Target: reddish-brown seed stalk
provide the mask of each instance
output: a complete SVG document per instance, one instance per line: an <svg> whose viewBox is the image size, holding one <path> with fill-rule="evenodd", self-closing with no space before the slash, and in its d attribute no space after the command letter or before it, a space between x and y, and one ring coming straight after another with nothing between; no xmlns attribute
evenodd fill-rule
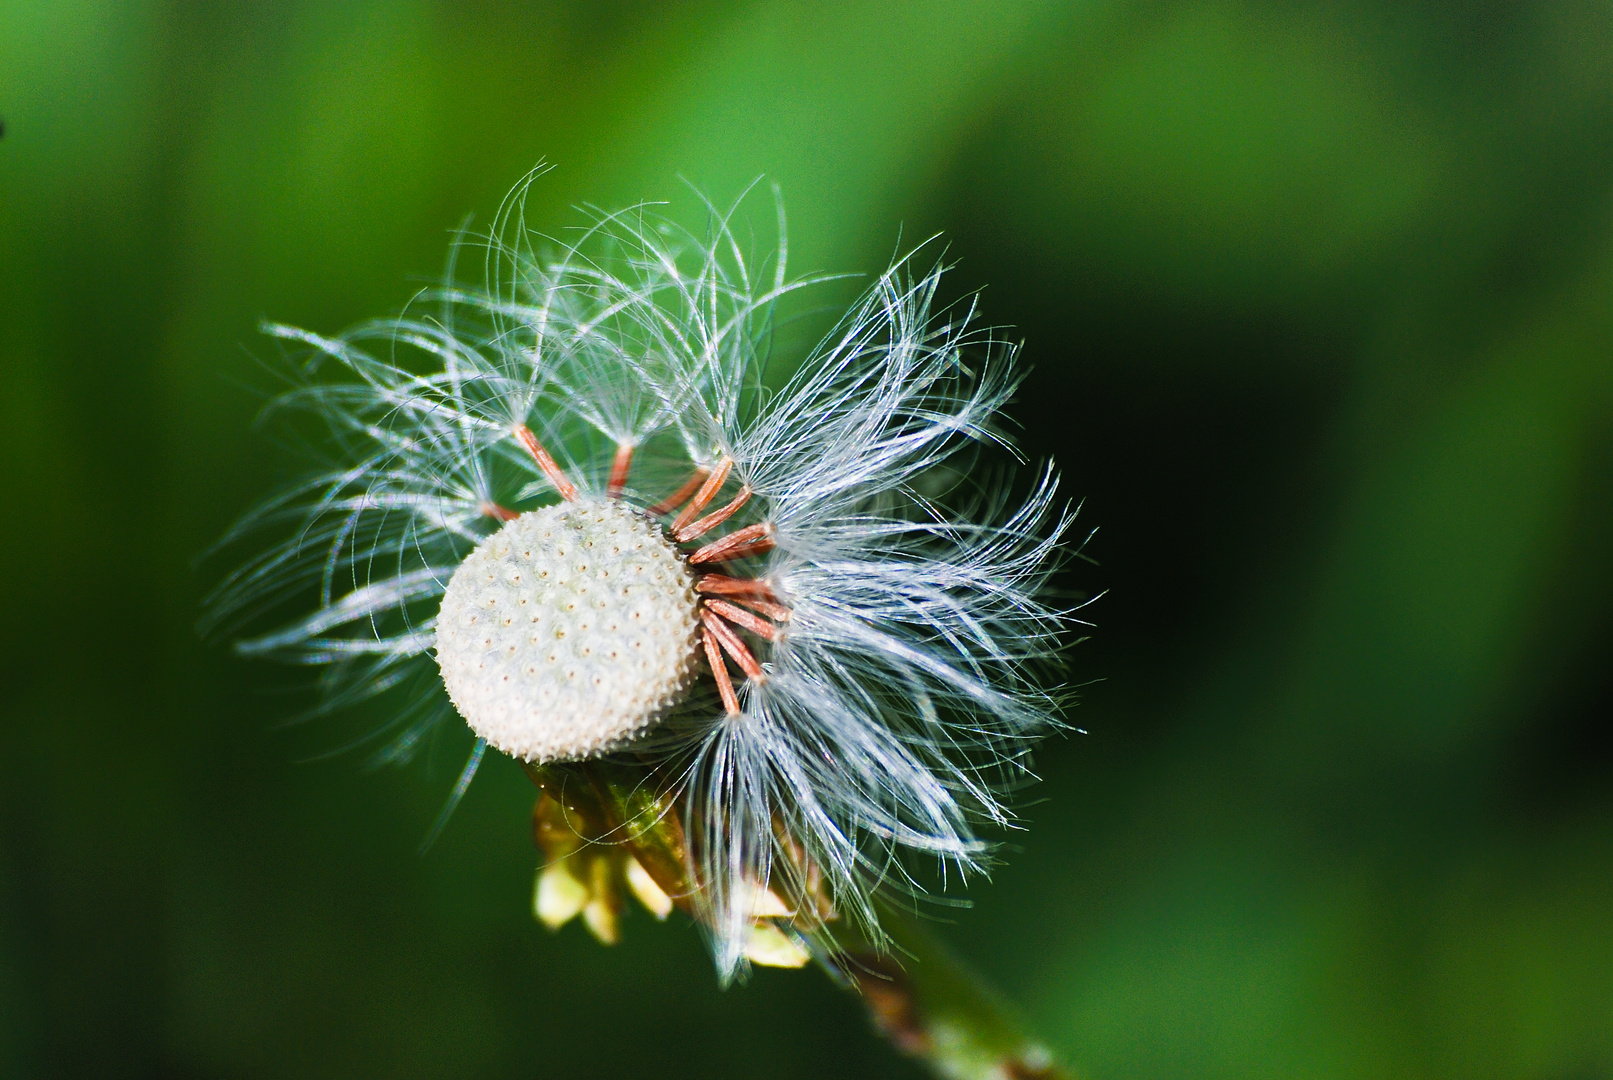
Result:
<svg viewBox="0 0 1613 1080"><path fill-rule="evenodd" d="M648 509L647 513L653 516L665 515L684 503L705 481L712 471L704 466L697 466L693 475L671 496Z"/></svg>
<svg viewBox="0 0 1613 1080"><path fill-rule="evenodd" d="M710 610L706 610L700 613L708 640L714 636L724 650L730 655L750 679L762 682L766 677L759 663L746 645L723 620Z"/></svg>
<svg viewBox="0 0 1613 1080"><path fill-rule="evenodd" d="M513 511L499 505L489 502L482 502L479 507L481 514L502 522L507 522L519 516L519 512Z"/></svg>
<svg viewBox="0 0 1613 1080"><path fill-rule="evenodd" d="M708 595L741 596L753 595L776 599L769 585L765 582L757 579L737 578L717 573L709 573L700 577L696 583L697 590Z"/></svg>
<svg viewBox="0 0 1613 1080"><path fill-rule="evenodd" d="M607 496L612 499L621 497L626 484L634 448L631 444L622 444L617 447L609 476L607 487Z"/></svg>
<svg viewBox="0 0 1613 1080"><path fill-rule="evenodd" d="M778 637L778 631L776 627L756 615L733 604L717 599L709 599L704 602L708 609L729 622L748 630L769 641L775 641Z"/></svg>
<svg viewBox="0 0 1613 1080"><path fill-rule="evenodd" d="M780 623L788 621L791 616L790 609L783 605L759 599L741 596L734 599L737 603L760 613L768 618Z"/></svg>
<svg viewBox="0 0 1613 1080"><path fill-rule="evenodd" d="M728 504L716 511L682 528L673 530L674 540L680 543L697 538L724 522L746 504L752 493L748 487L742 487L738 495Z"/></svg>
<svg viewBox="0 0 1613 1080"><path fill-rule="evenodd" d="M762 522L739 530L698 549L687 558L690 564L697 564L734 559L749 555L761 554L772 549L774 545L771 522Z"/></svg>
<svg viewBox="0 0 1613 1080"><path fill-rule="evenodd" d="M539 442L531 430L525 425L517 425L514 430L514 435L530 453L540 468L563 499L571 501L576 498L577 491L574 485L569 482L554 460Z"/></svg>
<svg viewBox="0 0 1613 1080"><path fill-rule="evenodd" d="M731 597L736 602L760 613L777 622L787 621L790 617L790 609L778 601L769 585L761 580L736 578L716 573L709 573L696 580L696 590L704 594Z"/></svg>
<svg viewBox="0 0 1613 1080"><path fill-rule="evenodd" d="M731 458L724 456L703 483L693 499L680 513L670 526L670 531L675 535L681 530L713 500L734 465Z"/></svg>
<svg viewBox="0 0 1613 1080"><path fill-rule="evenodd" d="M708 624L701 633L708 664L716 681L727 715L738 715L740 710L736 694L727 671L726 665L716 639Z"/></svg>

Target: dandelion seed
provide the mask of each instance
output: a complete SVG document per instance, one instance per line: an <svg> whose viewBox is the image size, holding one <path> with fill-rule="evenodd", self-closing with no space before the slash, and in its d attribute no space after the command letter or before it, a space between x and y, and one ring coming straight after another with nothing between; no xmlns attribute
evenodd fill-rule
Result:
<svg viewBox="0 0 1613 1080"><path fill-rule="evenodd" d="M539 878L534 909L553 925L580 913L601 940L615 940L619 882L662 916L676 904L705 927L724 980L753 962L796 966L845 931L882 946L876 894L919 887L906 868L915 854L966 874L983 868L991 850L978 829L1011 822L1005 793L1026 778L1029 746L1057 723L1058 700L1042 671L1073 618L1042 598L1070 519L1047 468L1017 506L995 480L964 489L971 447L1008 444L995 418L1017 385L1013 348L973 328L974 307L937 308L941 266L919 273L911 255L888 268L781 384L763 388L762 369L779 301L826 278L788 279L781 215L777 251L760 265L746 257L729 209L700 237L642 207L597 217L581 238L541 255L524 227L518 189L492 231L486 289L442 288L436 318L413 315L365 325L333 339L274 324L266 332L307 351L300 384L281 400L325 419L343 455L336 467L250 514L231 535L288 524L292 535L229 576L211 602L222 626L315 589L313 612L239 644L240 651L321 666L332 707L401 686L411 672L436 668L446 694L416 695L387 758L405 759L432 726L457 712L481 741L528 764L544 787L535 827L553 863Z"/></svg>

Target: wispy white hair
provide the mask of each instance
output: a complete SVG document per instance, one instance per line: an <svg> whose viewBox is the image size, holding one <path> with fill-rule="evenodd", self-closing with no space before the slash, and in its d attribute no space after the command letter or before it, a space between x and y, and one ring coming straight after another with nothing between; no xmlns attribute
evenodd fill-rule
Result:
<svg viewBox="0 0 1613 1080"><path fill-rule="evenodd" d="M487 288L443 287L420 302L436 311L366 324L333 339L274 324L266 332L306 348L298 385L278 401L322 417L336 438L340 464L249 514L229 537L288 520L293 534L230 575L212 599L213 620L228 627L311 593L314 611L238 645L242 651L324 666L331 703L345 703L423 676L388 754L401 759L452 707L430 682L437 605L454 570L496 525L486 508L552 502L552 489L509 434L528 424L584 494L602 495L613 450L637 449L631 503L651 504L696 467L726 457L754 495L737 521L770 522L776 544L754 571L791 610L786 632L763 657L766 680L745 682L735 716L698 692L635 751L680 784L697 914L725 979L742 970L757 888L805 896L810 873L867 940L881 943L874 894L921 888L908 856L917 853L964 874L984 868L992 847L976 830L1011 822L1005 794L1024 780L1032 742L1059 723L1060 694L1048 673L1074 616L1045 598L1071 519L1050 468L1040 469L1023 500L1011 500L1005 474L979 465L981 445L1013 449L995 419L1018 385L1014 346L974 327L974 304L938 305L942 265L919 271L913 253L897 259L779 382L766 379L780 299L829 278L787 279L782 213L774 245L758 260L727 211L710 207L706 232L688 231L645 206L597 214L580 236L541 252L521 219L522 189L516 189L488 239Z"/></svg>

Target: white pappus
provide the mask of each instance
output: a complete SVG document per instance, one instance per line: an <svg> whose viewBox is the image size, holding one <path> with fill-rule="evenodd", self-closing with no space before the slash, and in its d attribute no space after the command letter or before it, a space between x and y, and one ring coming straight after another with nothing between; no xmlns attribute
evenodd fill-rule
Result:
<svg viewBox="0 0 1613 1080"><path fill-rule="evenodd" d="M1060 723L1055 659L1074 616L1045 598L1072 516L1044 467L1022 501L1010 502L1004 474L978 466L979 445L1011 446L994 421L1017 385L1014 348L973 327L973 303L938 309L939 267L918 273L909 254L880 275L825 337L771 383L765 379L779 300L831 278L787 279L782 212L775 246L757 260L733 223L737 202L697 235L642 207L596 215L578 237L543 254L522 221L523 186L510 196L489 239L486 288L437 290L433 313L376 321L331 338L273 324L266 331L302 349L297 384L276 406L308 409L334 433L336 465L247 515L227 540L275 526L288 534L224 580L209 604L213 623L230 632L289 603L313 610L237 645L242 652L323 666L327 708L395 688L408 702L384 756L405 759L432 726L458 710L479 738L458 795L488 743L534 765L601 758L630 763L677 793L690 893L679 898L707 931L723 979L744 970L761 894L822 916L803 938L814 951L843 917L862 939L883 946L874 895L921 888L910 872L915 852L963 873L981 868L991 852L977 828L1010 823L1005 793L1023 781L1032 742Z"/></svg>

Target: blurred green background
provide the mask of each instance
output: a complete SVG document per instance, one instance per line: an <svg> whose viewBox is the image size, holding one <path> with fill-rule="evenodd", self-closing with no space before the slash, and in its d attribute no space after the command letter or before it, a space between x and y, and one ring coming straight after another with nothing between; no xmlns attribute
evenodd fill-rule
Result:
<svg viewBox="0 0 1613 1080"><path fill-rule="evenodd" d="M195 560L238 512L303 466L251 423L265 389L260 316L328 332L399 306L442 268L449 231L469 211L485 224L506 190L540 158L559 167L532 187L528 219L554 233L578 221L570 205L687 196L680 175L725 200L761 172L784 186L797 270L877 270L900 239L947 232L958 291L984 286L987 318L1022 333L1033 372L1014 411L1032 454L1056 454L1096 536L1070 589L1101 590L1093 639L1072 652L1086 734L1048 745L1015 852L948 932L1086 1076L1613 1078L1613 109L1613 9L1604 2L1165 3L279 2L0 0L0 566L0 1077L915 1077L869 1030L859 1008L815 974L770 971L722 993L692 929L635 917L615 950L531 922L530 784L507 761L490 762L436 848L414 853L463 759L452 741L411 769L369 772L341 745L380 718L287 728L304 675L242 662L194 635L199 598L224 568Z"/></svg>

